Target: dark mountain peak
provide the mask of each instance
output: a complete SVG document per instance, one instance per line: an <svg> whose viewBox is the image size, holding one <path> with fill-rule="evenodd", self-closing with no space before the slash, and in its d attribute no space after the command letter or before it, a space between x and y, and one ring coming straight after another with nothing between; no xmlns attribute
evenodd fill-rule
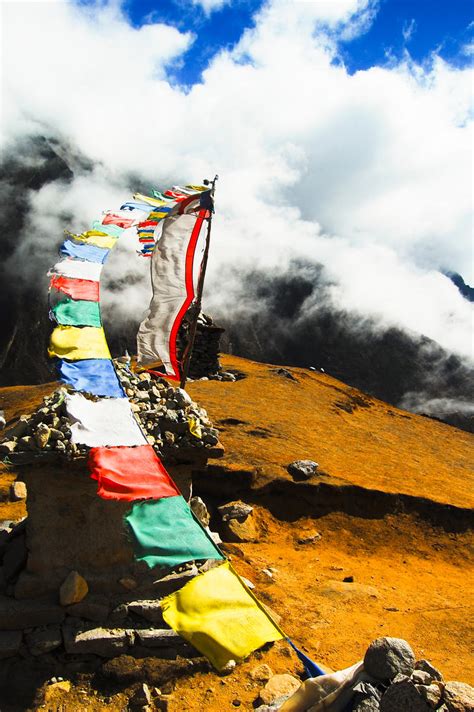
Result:
<svg viewBox="0 0 474 712"><path fill-rule="evenodd" d="M470 302L474 302L474 288L467 284L459 273L451 272L445 272L445 274L456 286L462 295Z"/></svg>

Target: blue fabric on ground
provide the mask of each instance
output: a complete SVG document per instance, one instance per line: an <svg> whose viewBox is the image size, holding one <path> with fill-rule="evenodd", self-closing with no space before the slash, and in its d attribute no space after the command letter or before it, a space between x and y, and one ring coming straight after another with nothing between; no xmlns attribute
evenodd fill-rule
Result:
<svg viewBox="0 0 474 712"><path fill-rule="evenodd" d="M320 676L326 673L315 663L294 645L292 641L287 637L287 641L293 649L297 655L300 660L303 664L308 677L312 678Z"/></svg>

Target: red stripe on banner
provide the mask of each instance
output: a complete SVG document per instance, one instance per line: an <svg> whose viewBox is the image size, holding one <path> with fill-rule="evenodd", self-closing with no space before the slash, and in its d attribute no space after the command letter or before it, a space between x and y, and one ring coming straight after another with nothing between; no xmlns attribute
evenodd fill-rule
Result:
<svg viewBox="0 0 474 712"><path fill-rule="evenodd" d="M91 448L88 460L88 464L91 478L98 481L98 494L101 498L128 501L133 501L141 499L160 499L165 497L178 496L180 492L170 477L151 445L145 445L134 447L101 447Z"/></svg>
<svg viewBox="0 0 474 712"><path fill-rule="evenodd" d="M53 275L50 282L50 289L55 289L64 293L74 299L97 302L99 301L100 285L98 281L85 280L81 279L70 278L58 275Z"/></svg>
<svg viewBox="0 0 474 712"><path fill-rule="evenodd" d="M180 325L185 315L195 296L193 274L194 260L196 248L203 222L206 216L207 210L201 210L199 213L191 235L186 254L185 271L186 298L173 324L170 334L169 348L170 360L174 373L173 375L167 374L168 379L179 381L181 377L180 370L180 365L177 356L177 337Z"/></svg>
<svg viewBox="0 0 474 712"><path fill-rule="evenodd" d="M136 218L127 218L111 213L105 215L104 219L102 220L102 224L106 225L107 224L112 224L122 228L126 229L136 224Z"/></svg>
<svg viewBox="0 0 474 712"><path fill-rule="evenodd" d="M137 228L142 229L140 228L151 227L156 227L156 226L160 220L158 218L154 220L146 220L139 223L138 222Z"/></svg>

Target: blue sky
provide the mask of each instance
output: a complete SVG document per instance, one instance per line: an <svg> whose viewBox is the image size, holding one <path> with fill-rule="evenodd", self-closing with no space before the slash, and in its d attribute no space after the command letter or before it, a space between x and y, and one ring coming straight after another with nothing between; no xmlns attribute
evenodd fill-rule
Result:
<svg viewBox="0 0 474 712"><path fill-rule="evenodd" d="M466 66L473 58L464 49L473 42L474 28L474 13L472 0L380 0L376 15L368 31L353 40L340 44L340 53L350 73L376 65L382 65L399 60L407 50L416 62L426 62L435 50L443 58L458 66ZM223 48L230 48L237 42L245 28L253 26L253 17L263 3L258 0L234 0L209 14L205 13L203 9L187 0L126 0L122 7L133 25L139 26L150 21L161 21L175 26L182 31L192 31L196 38L182 65L171 72L175 81L188 86L200 81L201 73L206 67L214 54Z"/></svg>

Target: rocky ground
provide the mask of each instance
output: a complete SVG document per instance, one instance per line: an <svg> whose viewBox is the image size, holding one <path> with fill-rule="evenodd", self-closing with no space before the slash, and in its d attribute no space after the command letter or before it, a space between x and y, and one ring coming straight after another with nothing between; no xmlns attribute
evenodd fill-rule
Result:
<svg viewBox="0 0 474 712"><path fill-rule="evenodd" d="M442 672L444 679L473 683L470 589L472 574L472 490L467 486L472 458L472 437L451 427L392 408L326 376L299 369L281 369L226 356L224 370L237 370L246 377L236 382L196 382L189 385L190 396L207 410L227 451L222 459L195 480L195 491L209 506L211 528L219 530L235 568L253 584L258 598L280 616L285 632L319 663L338 670L362 659L370 641L386 635L409 640L417 660L425 659ZM303 672L300 664L284 642L257 653L222 677L215 674L201 659L168 661L146 656L138 660L125 655L109 660L78 660L71 656L6 659L2 665L2 711L36 709L75 711L143 709L193 710L254 709L296 681ZM37 409L43 395L51 392L51 386L2 390L0 407L5 409L8 423L23 413ZM15 466L2 465L0 518L18 520L26 513L24 500L11 501L10 489L17 476ZM397 680L399 693L410 695L406 686L440 687L434 681L404 673L407 679ZM435 705L448 704L446 710L470 709L439 696ZM295 459L319 463L306 469L288 467ZM425 711L423 698L415 710ZM386 711L412 707L390 707Z"/></svg>

